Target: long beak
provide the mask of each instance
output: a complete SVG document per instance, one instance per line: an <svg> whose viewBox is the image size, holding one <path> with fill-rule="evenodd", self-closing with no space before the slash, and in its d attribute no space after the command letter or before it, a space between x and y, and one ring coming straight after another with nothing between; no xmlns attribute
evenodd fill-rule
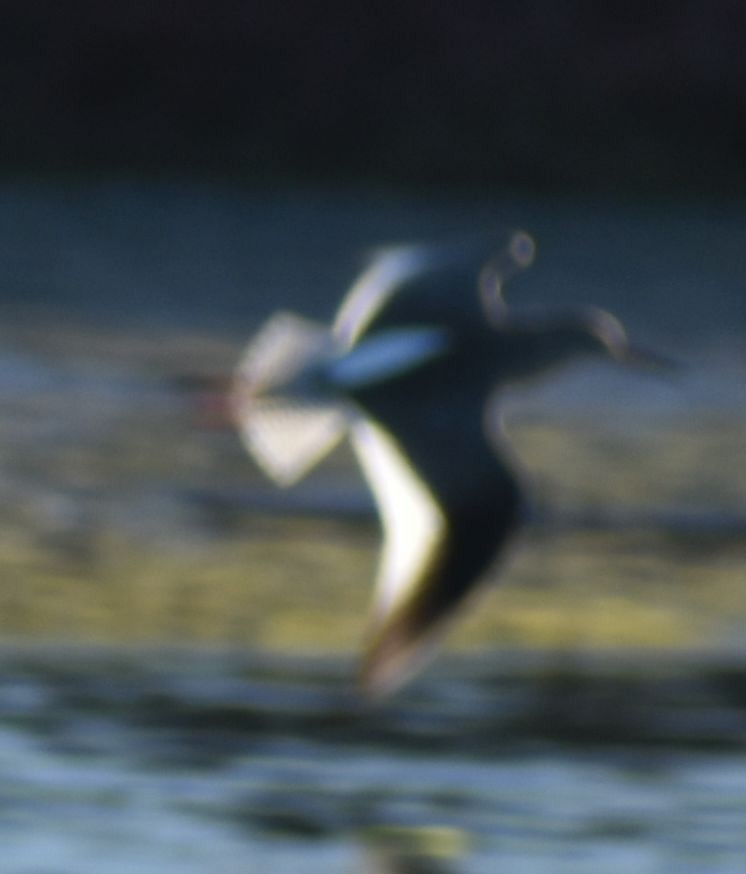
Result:
<svg viewBox="0 0 746 874"><path fill-rule="evenodd" d="M619 359L623 363L630 366L647 370L663 375L671 375L681 372L683 366L681 362L666 355L650 349L635 345L627 345Z"/></svg>

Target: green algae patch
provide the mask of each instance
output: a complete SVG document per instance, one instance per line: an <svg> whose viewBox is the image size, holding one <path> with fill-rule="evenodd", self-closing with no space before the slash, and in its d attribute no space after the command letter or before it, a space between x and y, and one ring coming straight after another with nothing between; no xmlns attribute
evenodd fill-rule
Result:
<svg viewBox="0 0 746 874"><path fill-rule="evenodd" d="M360 648L377 559L378 537L374 528L307 520L267 521L252 537L162 549L111 536L88 565L63 560L59 555L21 542L0 550L0 634L8 637L48 638L101 643L187 643L193 645L222 645L288 651L351 652ZM559 532L550 536L530 537L516 549L511 565L486 585L484 597L465 615L449 640L459 650L495 645L565 648L673 647L690 648L735 637L746 624L746 600L743 589L746 544L698 552L649 533Z"/></svg>
<svg viewBox="0 0 746 874"><path fill-rule="evenodd" d="M26 337L24 346L64 373L101 375L101 361L108 361L114 383L127 376L125 395L81 381L86 390L63 390L55 383L44 390L0 398L0 492L0 637L101 643L184 643L191 646L223 645L288 652L358 652L364 636L381 535L371 512L349 512L348 494L367 495L348 448L336 453L297 490L276 491L249 460L235 433L200 427L193 400L173 387L183 371L226 372L239 355L239 345L183 336L178 342L84 333L78 338L46 331ZM746 420L740 410L730 415L721 412L576 414L555 409L546 413L508 416L509 439L532 495L548 517L510 548L511 560L486 584L484 596L458 622L447 642L451 647L649 648L740 644L746 630ZM700 510L706 518L736 519L736 528L697 528ZM693 522L665 527L669 514L691 512ZM322 496L317 507L302 504L309 494Z"/></svg>

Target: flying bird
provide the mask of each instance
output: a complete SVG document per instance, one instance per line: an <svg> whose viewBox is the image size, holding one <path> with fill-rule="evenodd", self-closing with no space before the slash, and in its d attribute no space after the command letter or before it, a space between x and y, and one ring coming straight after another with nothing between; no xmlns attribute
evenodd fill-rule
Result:
<svg viewBox="0 0 746 874"><path fill-rule="evenodd" d="M514 232L504 244L403 245L378 252L348 292L331 327L283 311L273 316L250 342L236 371L232 389L232 412L248 450L273 481L285 487L296 482L345 437L349 438L380 513L383 541L360 676L363 688L374 697L400 687L428 661L445 630L481 587L485 575L527 517L525 493L498 421L487 413L488 401L503 387L543 374L581 356L603 356L623 363L658 366L665 362L655 354L632 347L619 320L603 310L591 308L556 314L543 310L522 315L507 306L501 291L506 279L532 262L535 244L525 232Z"/></svg>

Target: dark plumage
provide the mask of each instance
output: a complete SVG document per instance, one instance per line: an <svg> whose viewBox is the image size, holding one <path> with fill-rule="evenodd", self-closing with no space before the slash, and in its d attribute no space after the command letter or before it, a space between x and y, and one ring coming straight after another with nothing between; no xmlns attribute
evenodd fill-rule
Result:
<svg viewBox="0 0 746 874"><path fill-rule="evenodd" d="M402 684L426 659L448 622L457 614L524 519L524 497L501 434L486 414L487 399L502 386L538 375L578 356L599 354L621 361L660 364L658 357L632 349L619 322L606 312L590 309L560 317L513 315L500 296L504 278L530 262L534 250L530 238L521 233L511 236L507 246L489 254L474 247L407 247L381 252L350 290L331 329L285 314L275 315L250 345L237 374L234 391L235 415L250 450L273 478L284 485L294 481L348 433L380 510L384 540L361 678L367 691L378 694Z"/></svg>

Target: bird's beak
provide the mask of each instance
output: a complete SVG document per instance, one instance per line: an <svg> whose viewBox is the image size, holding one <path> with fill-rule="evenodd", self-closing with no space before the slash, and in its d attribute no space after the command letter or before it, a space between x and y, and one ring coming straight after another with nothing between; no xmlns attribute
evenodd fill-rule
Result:
<svg viewBox="0 0 746 874"><path fill-rule="evenodd" d="M645 347L629 344L625 348L620 357L621 362L630 366L665 375L678 373L682 368L682 364L673 358L666 355Z"/></svg>

